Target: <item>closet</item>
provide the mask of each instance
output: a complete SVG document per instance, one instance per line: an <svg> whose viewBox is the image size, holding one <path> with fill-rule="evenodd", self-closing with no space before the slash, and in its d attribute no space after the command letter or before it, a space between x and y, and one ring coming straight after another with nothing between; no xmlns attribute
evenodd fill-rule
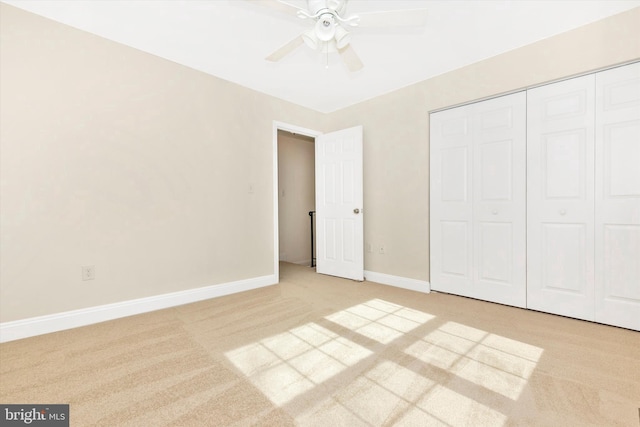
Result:
<svg viewBox="0 0 640 427"><path fill-rule="evenodd" d="M434 290L640 330L640 62L430 114L431 197L430 206L431 252L431 286Z"/></svg>

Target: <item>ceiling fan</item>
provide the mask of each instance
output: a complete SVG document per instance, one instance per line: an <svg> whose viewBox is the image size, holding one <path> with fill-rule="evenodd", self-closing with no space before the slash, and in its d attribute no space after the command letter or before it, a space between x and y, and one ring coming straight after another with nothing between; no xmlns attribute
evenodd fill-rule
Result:
<svg viewBox="0 0 640 427"><path fill-rule="evenodd" d="M303 44L323 54L338 52L349 71L354 72L363 68L363 63L350 44L351 36L349 29L356 27L395 27L418 26L424 25L426 18L426 9L409 9L401 10L368 12L356 14L350 14L346 13L348 0L307 0L307 9L278 0L252 0L266 6L297 17L311 21L313 26L273 52L264 59L269 61L276 62L282 59Z"/></svg>

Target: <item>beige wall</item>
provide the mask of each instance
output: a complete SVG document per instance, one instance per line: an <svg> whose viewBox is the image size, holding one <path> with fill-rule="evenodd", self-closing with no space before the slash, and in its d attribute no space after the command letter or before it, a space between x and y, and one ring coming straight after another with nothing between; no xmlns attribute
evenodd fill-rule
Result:
<svg viewBox="0 0 640 427"><path fill-rule="evenodd" d="M278 143L279 233L280 260L302 264L309 264L311 260L310 247L311 243L309 211L315 210L315 145L312 138L297 136L284 132L279 132Z"/></svg>
<svg viewBox="0 0 640 427"><path fill-rule="evenodd" d="M429 158L428 115L432 110L463 103L640 58L640 7L635 9L442 75L339 111L329 115L329 128L336 129L362 124L364 128L364 164L365 244L371 244L376 248L383 244L386 248L385 255L378 252L365 253L365 270L429 281L428 213L429 181Z"/></svg>
<svg viewBox="0 0 640 427"><path fill-rule="evenodd" d="M365 253L366 270L428 281L428 112L436 109L635 59L640 58L640 9L633 10L328 115L317 113L2 4L0 13L0 323L9 321L273 274L272 120L318 130L334 130L360 124L364 125L365 242L386 247L386 254ZM80 265L96 265L96 280L84 282L80 280Z"/></svg>
<svg viewBox="0 0 640 427"><path fill-rule="evenodd" d="M2 4L0 8L0 283L0 323L20 319L273 274L273 120L323 131L324 115L242 87ZM96 280L81 281L81 265L95 265Z"/></svg>

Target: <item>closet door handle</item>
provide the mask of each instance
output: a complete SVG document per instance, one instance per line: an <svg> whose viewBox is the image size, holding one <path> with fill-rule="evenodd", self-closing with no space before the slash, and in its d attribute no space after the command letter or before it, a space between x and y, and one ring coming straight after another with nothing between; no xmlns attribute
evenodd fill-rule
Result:
<svg viewBox="0 0 640 427"><path fill-rule="evenodd" d="M559 212L559 214L564 216L565 214L566 216L566 210L562 209L560 209Z"/></svg>
<svg viewBox="0 0 640 427"><path fill-rule="evenodd" d="M495 215L499 214L498 213L498 210L492 210L492 214Z"/></svg>

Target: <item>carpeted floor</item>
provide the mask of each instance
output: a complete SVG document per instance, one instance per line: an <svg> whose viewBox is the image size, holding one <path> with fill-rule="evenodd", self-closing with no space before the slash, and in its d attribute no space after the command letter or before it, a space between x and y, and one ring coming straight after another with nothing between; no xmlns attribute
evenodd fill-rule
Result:
<svg viewBox="0 0 640 427"><path fill-rule="evenodd" d="M422 294L367 282L359 283L315 274L311 268L282 263L280 285L206 301L0 345L0 403L70 403L71 426L160 426L301 425L324 426L392 425L409 426L447 425L456 426L640 426L640 333L622 329L438 293Z"/></svg>

